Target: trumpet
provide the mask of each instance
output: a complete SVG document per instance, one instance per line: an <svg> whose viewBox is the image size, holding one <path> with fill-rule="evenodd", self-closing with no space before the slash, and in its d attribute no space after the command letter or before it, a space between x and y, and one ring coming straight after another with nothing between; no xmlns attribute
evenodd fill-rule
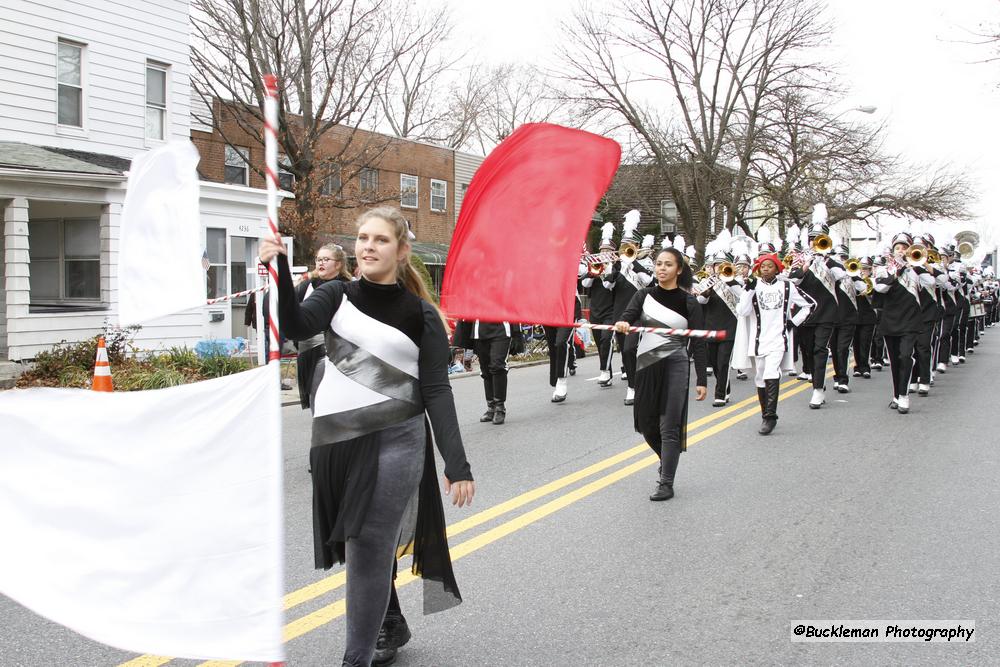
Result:
<svg viewBox="0 0 1000 667"><path fill-rule="evenodd" d="M729 280L734 277L736 272L735 267L731 262L724 262L720 264L716 270L716 274L725 280Z"/></svg>
<svg viewBox="0 0 1000 667"><path fill-rule="evenodd" d="M606 265L602 262L596 261L588 263L588 276L592 278L598 277L603 274Z"/></svg>
<svg viewBox="0 0 1000 667"><path fill-rule="evenodd" d="M857 277L861 275L861 264L859 259L855 258L850 258L844 264L847 275L853 277Z"/></svg>
<svg viewBox="0 0 1000 667"><path fill-rule="evenodd" d="M827 254L833 249L833 241L831 237L825 234L818 234L810 243L811 250L818 254Z"/></svg>
<svg viewBox="0 0 1000 667"><path fill-rule="evenodd" d="M621 244L617 252L620 258L632 260L637 259L640 249L638 245L634 243L626 241Z"/></svg>
<svg viewBox="0 0 1000 667"><path fill-rule="evenodd" d="M924 266L928 261L928 251L927 247L921 244L913 244L905 251L904 256L905 259L910 266Z"/></svg>

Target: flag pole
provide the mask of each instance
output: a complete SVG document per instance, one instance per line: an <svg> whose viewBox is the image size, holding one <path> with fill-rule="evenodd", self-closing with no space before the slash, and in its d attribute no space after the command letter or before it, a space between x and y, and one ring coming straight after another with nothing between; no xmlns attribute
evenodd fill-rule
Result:
<svg viewBox="0 0 1000 667"><path fill-rule="evenodd" d="M704 330L679 328L646 327L638 326L629 326L629 333L652 333L664 335L670 335L694 338L702 338L718 340L724 340L726 337L726 330ZM615 331L614 325L609 325L595 324L587 322L580 322L573 325L575 327L596 330L600 330Z"/></svg>
<svg viewBox="0 0 1000 667"><path fill-rule="evenodd" d="M277 144L278 115L277 108L277 77L272 74L265 74L263 78L265 90L264 107L265 145L265 168L267 195L267 223L272 237L278 237L278 217L277 194L278 187ZM268 293L269 316L268 321L269 348L268 363L272 361L280 361L281 354L278 321L278 279L277 260L275 256L268 264L269 279L271 284Z"/></svg>

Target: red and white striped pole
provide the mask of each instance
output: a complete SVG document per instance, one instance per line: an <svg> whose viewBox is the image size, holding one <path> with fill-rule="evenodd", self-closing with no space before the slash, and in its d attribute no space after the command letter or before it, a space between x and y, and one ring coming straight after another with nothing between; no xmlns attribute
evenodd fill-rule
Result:
<svg viewBox="0 0 1000 667"><path fill-rule="evenodd" d="M267 222L272 237L278 237L278 216L277 193L278 188L277 143L278 116L277 103L277 77L272 74L265 74L263 78L265 90L264 108L265 142L265 167L267 194ZM280 360L281 353L278 323L278 282L277 259L275 258L269 262L268 269L271 285L268 293L269 313L268 323L269 341L269 349L268 362Z"/></svg>

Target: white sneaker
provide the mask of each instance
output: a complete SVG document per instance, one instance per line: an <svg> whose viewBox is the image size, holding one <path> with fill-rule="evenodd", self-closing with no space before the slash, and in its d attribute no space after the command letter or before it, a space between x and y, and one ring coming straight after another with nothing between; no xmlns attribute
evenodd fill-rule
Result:
<svg viewBox="0 0 1000 667"><path fill-rule="evenodd" d="M557 379L555 390L552 397L552 402L561 402L565 400L568 393L568 387L567 380L564 378Z"/></svg>
<svg viewBox="0 0 1000 667"><path fill-rule="evenodd" d="M627 378L627 374L623 369L620 374L620 379L622 380L626 380Z"/></svg>
<svg viewBox="0 0 1000 667"><path fill-rule="evenodd" d="M950 363L954 365L958 364L959 362L959 357L954 355L950 356Z"/></svg>
<svg viewBox="0 0 1000 667"><path fill-rule="evenodd" d="M901 414L907 413L909 409L909 396L901 396L897 398L897 412Z"/></svg>
<svg viewBox="0 0 1000 667"><path fill-rule="evenodd" d="M598 380L598 384L605 387L610 386L612 382L612 375L610 371L601 371Z"/></svg>
<svg viewBox="0 0 1000 667"><path fill-rule="evenodd" d="M625 405L634 405L635 390L632 388L627 388L626 396L624 401Z"/></svg>
<svg viewBox="0 0 1000 667"><path fill-rule="evenodd" d="M936 369L938 373L945 373L947 372L947 368L945 364L945 363L942 362L938 364Z"/></svg>
<svg viewBox="0 0 1000 667"><path fill-rule="evenodd" d="M825 389L814 389L811 400L810 399L809 407L813 409L819 409L821 405L825 404Z"/></svg>
<svg viewBox="0 0 1000 667"><path fill-rule="evenodd" d="M796 377L800 380L812 382L812 375L804 372L801 373Z"/></svg>
<svg viewBox="0 0 1000 667"><path fill-rule="evenodd" d="M922 396L927 396L929 393L929 385L925 384L918 384L918 394Z"/></svg>
<svg viewBox="0 0 1000 667"><path fill-rule="evenodd" d="M722 399L716 398L713 402L713 407L720 407L725 405L728 401L728 399Z"/></svg>
<svg viewBox="0 0 1000 667"><path fill-rule="evenodd" d="M835 381L833 385L833 388L837 391L839 392L841 389L842 385L838 382Z"/></svg>
<svg viewBox="0 0 1000 667"><path fill-rule="evenodd" d="M916 383L910 383L909 386L909 390L910 392L914 392L918 390L918 384Z"/></svg>
<svg viewBox="0 0 1000 667"><path fill-rule="evenodd" d="M793 369L788 371L787 374L790 377L794 377L797 375L797 371Z"/></svg>

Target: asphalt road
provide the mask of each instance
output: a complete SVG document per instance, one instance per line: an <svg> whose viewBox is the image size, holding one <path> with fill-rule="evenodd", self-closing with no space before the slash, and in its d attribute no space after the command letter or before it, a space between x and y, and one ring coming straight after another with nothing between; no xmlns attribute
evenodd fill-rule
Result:
<svg viewBox="0 0 1000 667"><path fill-rule="evenodd" d="M913 397L909 416L887 410L889 379L885 371L868 380L853 379L850 395L830 394L823 410L809 410L806 383L785 380L776 433L766 438L756 435L759 418L751 383L734 381L734 399L726 409L692 402L689 451L681 457L674 500L653 504L646 499L655 485L655 461L631 428L631 410L623 405L624 383L599 389L595 358L582 359L565 404L551 404L545 365L512 370L507 425L479 424L483 403L479 377L459 378L453 384L467 450L478 485L473 508L448 509L451 548L465 603L441 614L421 616L421 586L401 577L400 596L414 636L395 664L406 666L816 664L1000 665L1000 496L995 379L1000 368L1000 334L992 329L965 365L938 376L930 398ZM339 665L344 641L342 573L312 570L307 414L295 407L285 407L287 590L297 597L287 615L288 665ZM103 665L196 665L193 661L141 658L95 644L48 622L0 596L0 666ZM792 619L970 619L976 622L975 643L792 643L789 636Z"/></svg>

